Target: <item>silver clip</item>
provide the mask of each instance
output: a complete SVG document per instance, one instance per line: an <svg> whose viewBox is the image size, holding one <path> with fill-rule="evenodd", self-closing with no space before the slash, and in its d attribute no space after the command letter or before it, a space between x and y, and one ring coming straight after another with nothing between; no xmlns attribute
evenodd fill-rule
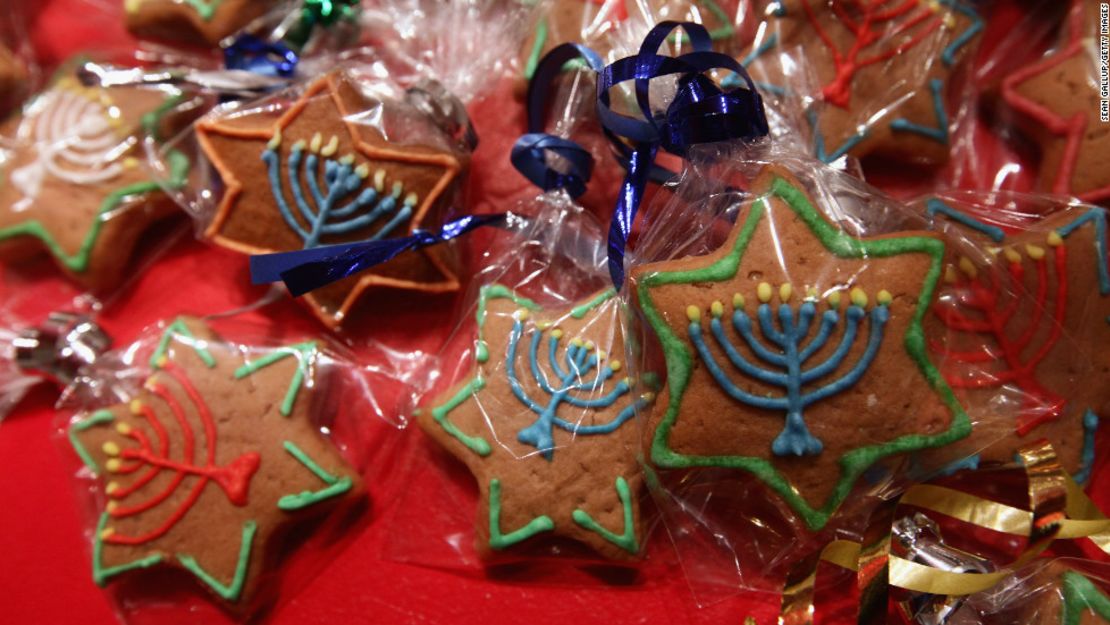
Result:
<svg viewBox="0 0 1110 625"><path fill-rule="evenodd" d="M904 557L908 560L941 570L959 573L990 573L995 567L991 561L959 550L946 545L941 537L939 527L933 520L921 513L917 513L901 518L893 526L893 535L905 551ZM913 622L923 625L947 625L966 600L966 596L951 596L922 593L913 593L910 598L899 603L906 616Z"/></svg>
<svg viewBox="0 0 1110 625"><path fill-rule="evenodd" d="M103 330L87 316L64 312L55 312L50 314L42 326L24 330L13 341L16 365L23 370L44 376L61 385L67 385L74 381L81 369L93 364L110 346L111 340Z"/></svg>

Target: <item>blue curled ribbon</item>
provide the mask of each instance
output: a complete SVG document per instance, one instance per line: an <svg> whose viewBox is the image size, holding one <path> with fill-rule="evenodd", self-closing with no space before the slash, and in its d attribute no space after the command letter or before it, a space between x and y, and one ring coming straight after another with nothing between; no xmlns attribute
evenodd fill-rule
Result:
<svg viewBox="0 0 1110 625"><path fill-rule="evenodd" d="M570 196L576 198L584 194L593 170L593 159L589 152L573 141L543 132L544 124L544 108L548 99L548 89L567 63L580 57L590 69L600 73L603 67L602 59L592 50L580 44L564 43L551 50L539 63L528 88L527 101L529 133L522 136L513 146L510 159L515 168L530 181L545 191L564 188Z"/></svg>
<svg viewBox="0 0 1110 625"><path fill-rule="evenodd" d="M224 50L225 68L233 70L243 70L266 76L289 78L293 77L299 60L298 54L280 42L269 42L249 34L242 34Z"/></svg>
<svg viewBox="0 0 1110 625"><path fill-rule="evenodd" d="M627 158L627 172L610 226L608 248L610 277L619 291L624 282L624 258L628 240L648 181L653 175L654 161L659 148L684 158L692 145L737 139L750 141L770 134L761 98L752 80L738 61L724 54L713 52L710 35L703 26L695 23L666 21L655 26L644 39L637 55L619 60L603 69L597 79L597 106L599 119L619 154ZM665 112L658 114L652 110L649 89L651 79L678 74L677 93ZM611 88L628 81L635 81L636 101L643 118L635 118L611 111ZM658 55L659 47L676 28L685 29L694 51L677 57ZM725 89L703 74L714 69L729 70L744 81L735 88Z"/></svg>
<svg viewBox="0 0 1110 625"><path fill-rule="evenodd" d="M255 255L250 257L250 271L253 284L262 284L283 281L294 298L350 276L376 265L386 262L407 251L424 248L454 239L480 227L487 226L506 227L512 215L505 213L483 215L470 215L444 224L439 232L419 230L408 236L384 240L337 244L290 252Z"/></svg>

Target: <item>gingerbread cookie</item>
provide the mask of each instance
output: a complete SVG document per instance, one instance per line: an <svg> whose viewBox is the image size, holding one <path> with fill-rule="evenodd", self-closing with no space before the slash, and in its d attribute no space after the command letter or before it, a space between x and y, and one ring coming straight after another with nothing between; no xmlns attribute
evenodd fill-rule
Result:
<svg viewBox="0 0 1110 625"><path fill-rule="evenodd" d="M669 377L660 408L648 422L651 461L660 468L725 467L749 471L777 493L814 530L824 526L862 472L890 455L946 445L967 435L971 426L932 363L922 337L922 318L934 299L945 244L933 233L914 231L874 238L857 238L829 221L796 179L779 167L767 166L751 186L752 203L744 209L724 246L709 255L647 264L633 273L634 300L661 342Z"/></svg>
<svg viewBox="0 0 1110 625"><path fill-rule="evenodd" d="M382 106L367 99L348 75L336 71L313 83L295 105L281 113L269 107L221 119L202 121L196 125L199 144L220 174L226 189L205 235L218 245L248 254L293 251L331 244L406 236L418 229L439 230L452 190L464 166L454 154L431 146L394 144L360 118L362 112ZM406 253L393 260L310 293L304 298L316 315L327 325L337 327L364 291L374 286L425 292L446 292L459 288L450 249L439 247Z"/></svg>
<svg viewBox="0 0 1110 625"><path fill-rule="evenodd" d="M124 0L127 29L136 36L192 44L199 43L216 47L222 39L238 31L255 19L261 16L278 4L278 0Z"/></svg>
<svg viewBox="0 0 1110 625"><path fill-rule="evenodd" d="M7 114L15 105L18 98L26 93L27 72L23 64L15 54L1 43L0 45L0 118Z"/></svg>
<svg viewBox="0 0 1110 625"><path fill-rule="evenodd" d="M964 59L968 57L984 24L970 4L961 0L911 0L895 4L880 2L857 3L840 0L780 0L769 3L767 28L761 29L749 55L753 76L764 84L791 85L804 90L803 82L821 88L813 95L824 101L820 107L811 109L807 116L814 136L813 153L828 164L848 154L860 158L871 155L931 166L946 162L950 151L949 134L953 111L946 101L947 84ZM769 51L796 56L804 61L792 73L803 72L806 76L787 78L781 65L767 61Z"/></svg>
<svg viewBox="0 0 1110 625"><path fill-rule="evenodd" d="M1110 152L1110 134L1099 118L1100 99L1097 75L1099 66L1095 37L1099 22L1098 2L1074 0L1067 16L1065 42L1061 48L1038 61L1007 76L1002 84L1002 98L1007 107L1015 113L1018 128L1039 146L1041 153L1037 185L1040 190L1079 197L1085 201L1106 204L1110 201L1110 169L1106 165Z"/></svg>
<svg viewBox="0 0 1110 625"><path fill-rule="evenodd" d="M93 578L99 585L155 567L176 567L186 570L234 610L248 604L263 573L272 569L282 534L301 522L331 513L363 496L362 482L312 422L313 404L320 380L311 381L316 347L310 342L244 358L239 346L223 343L198 320L179 319L168 327L150 362L155 372L129 401L79 417L69 427L70 442L88 468L105 482L102 511L93 538Z"/></svg>
<svg viewBox="0 0 1110 625"><path fill-rule="evenodd" d="M96 293L111 288L129 277L127 268L141 237L153 223L176 212L176 206L145 170L142 143L144 136L159 138L183 123L174 110L185 99L181 91L167 87L85 87L78 80L76 67L62 70L52 86L29 103L22 113L0 126L0 134L11 137L13 147L7 159L0 164L0 250L9 260L44 251L51 253L58 266L80 285ZM170 184L182 184L191 166L187 158L176 152L170 152Z"/></svg>
<svg viewBox="0 0 1110 625"><path fill-rule="evenodd" d="M1046 437L1052 444L1063 466L1080 484L1088 480L1095 457L1095 435L1100 419L1110 408L1110 392L1102 382L1110 371L1110 356L1104 348L1110 341L1110 260L1107 256L1106 211L1097 207L1063 210L1013 234L974 218L935 198L928 202L928 211L936 217L944 217L951 236L971 241L972 249L951 245L939 298L926 325L930 349L940 369L975 424L971 437L953 446L972 459L962 464L1009 463L1020 449Z"/></svg>
<svg viewBox="0 0 1110 625"><path fill-rule="evenodd" d="M423 407L417 419L422 429L466 464L478 481L480 492L476 543L484 557L537 536L559 535L583 542L609 558L626 559L640 552L638 492L642 481L637 459L639 432L632 420L638 410L648 407L654 398L650 393L636 394L633 381L623 375L620 359L625 344L617 321L617 301L611 289L582 300L568 310L549 311L499 284L482 288L477 310L478 334L471 377Z"/></svg>
<svg viewBox="0 0 1110 625"><path fill-rule="evenodd" d="M1047 581L1038 585L1040 590L1015 622L1069 625L1110 625L1110 597L1107 593L1104 582L1097 583L1082 573L1061 562L1053 562L1044 568L1034 579Z"/></svg>

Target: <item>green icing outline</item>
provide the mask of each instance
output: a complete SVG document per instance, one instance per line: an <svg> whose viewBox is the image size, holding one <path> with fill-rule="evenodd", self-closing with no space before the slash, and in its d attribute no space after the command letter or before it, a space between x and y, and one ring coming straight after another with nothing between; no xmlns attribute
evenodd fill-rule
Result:
<svg viewBox="0 0 1110 625"><path fill-rule="evenodd" d="M542 532L554 530L555 525L551 518L546 515L537 516L524 526L506 534L502 533L500 527L500 518L501 506L500 497L501 491L500 482L497 478L490 480L489 491L489 524L490 534L489 543L491 548L495 550L502 550Z"/></svg>
<svg viewBox="0 0 1110 625"><path fill-rule="evenodd" d="M224 0L183 0L184 3L194 9L201 17L204 21L210 21Z"/></svg>
<svg viewBox="0 0 1110 625"><path fill-rule="evenodd" d="M686 468L698 466L715 466L740 469L750 472L779 494L812 530L824 527L861 473L880 459L893 454L942 446L967 436L971 430L970 421L941 375L927 358L922 323L940 276L945 246L939 239L915 236L863 241L852 238L829 224L799 189L777 175L771 185L770 194L777 196L801 219L827 250L842 258L882 258L908 253L925 253L933 258L921 291L915 313L904 337L905 348L929 384L951 411L952 423L946 432L934 435L911 434L880 444L856 448L840 457L841 476L824 505L818 509L811 507L794 488L792 484L765 459L745 456L697 456L681 454L670 448L667 441L678 414L691 374L692 354L666 323L651 300L650 289L661 285L696 282L719 282L733 277L738 270L743 254L768 206L766 197L752 204L732 250L723 258L704 268L680 271L658 271L645 277L638 288L638 298L642 310L659 337L665 353L670 390L667 411L653 434L650 457L656 465L667 468Z"/></svg>
<svg viewBox="0 0 1110 625"><path fill-rule="evenodd" d="M1106 621L1110 621L1110 598L1085 576L1075 571L1068 570L1063 575L1063 605L1061 617L1061 625L1080 625L1082 614L1086 611L1090 611Z"/></svg>
<svg viewBox="0 0 1110 625"><path fill-rule="evenodd" d="M317 351L317 344L314 340L282 347L254 361L245 364L236 369L233 377L238 380L251 375L261 369L290 356L296 357L298 361L298 367L292 378L288 389L280 407L281 414L287 417L291 414L293 407L305 380L309 360L313 358Z"/></svg>
<svg viewBox="0 0 1110 625"><path fill-rule="evenodd" d="M624 519L623 533L619 535L601 526L584 510L577 508L572 513L573 520L584 528L594 532L621 548L633 554L638 553L639 545L635 533L631 492L626 480L621 476L617 476L615 486L623 507Z"/></svg>
<svg viewBox="0 0 1110 625"><path fill-rule="evenodd" d="M214 368L217 364L215 359L205 347L199 345L199 341L181 317L174 320L164 331L156 348L150 357L149 364L152 369L157 370L161 368L160 362L167 353L170 341L174 335L182 335L192 343L189 345L208 368Z"/></svg>
<svg viewBox="0 0 1110 625"><path fill-rule="evenodd" d="M94 583L102 587L113 577L119 574L136 569L146 569L162 562L163 558L160 554L152 554L125 564L104 568L101 563L103 548L103 541L100 534L105 530L110 516L107 512L103 512L100 517L95 531L94 538L92 563Z"/></svg>
<svg viewBox="0 0 1110 625"><path fill-rule="evenodd" d="M258 527L254 520L247 520L244 524L236 568L231 583L227 585L222 584L200 566L194 557L186 554L177 554L177 558L180 564L213 590L217 594L225 600L233 602L238 600L241 595L249 565L253 540Z"/></svg>
<svg viewBox="0 0 1110 625"><path fill-rule="evenodd" d="M82 273L87 270L91 259L92 249L95 245L105 220L102 216L116 209L129 196L153 193L162 189L155 181L144 181L111 192L102 202L89 229L74 256L69 256L38 218L0 229L0 241L22 236L29 236L39 239L63 266L76 273ZM143 115L141 123L147 133L157 140L159 136L157 126L166 113L184 99L182 92L178 91L171 95L156 109ZM170 170L169 187L177 188L183 187L192 164L185 155L172 149L168 155Z"/></svg>
<svg viewBox="0 0 1110 625"><path fill-rule="evenodd" d="M349 491L352 486L352 479L348 476L338 477L328 472L312 459L293 442L288 440L283 442L283 448L328 486L316 491L304 491L300 493L282 496L277 503L278 508L285 511L293 511L301 509Z"/></svg>
<svg viewBox="0 0 1110 625"><path fill-rule="evenodd" d="M96 464L91 455L77 437L77 433L85 431L91 427L109 422L115 420L115 415L108 410L104 409L95 412L86 418L71 424L67 431L67 436L72 447L87 468L95 475L99 475L99 468Z"/></svg>
<svg viewBox="0 0 1110 625"><path fill-rule="evenodd" d="M480 436L471 436L464 433L448 419L449 413L468 399L474 394L485 387L485 383L479 375L463 387L443 405L434 407L431 411L433 418L447 433L454 437L474 453L482 457L488 456L492 451L488 442Z"/></svg>

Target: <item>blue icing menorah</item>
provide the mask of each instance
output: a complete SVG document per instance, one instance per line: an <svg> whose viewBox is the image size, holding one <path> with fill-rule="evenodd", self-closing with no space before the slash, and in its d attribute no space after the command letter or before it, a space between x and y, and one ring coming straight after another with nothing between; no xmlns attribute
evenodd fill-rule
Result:
<svg viewBox="0 0 1110 625"><path fill-rule="evenodd" d="M848 308L841 315L839 290L826 297L830 308L822 313L814 336L808 338L818 316L816 292L812 290L796 310L789 302L793 291L791 284L784 284L779 288L780 303L777 308L778 327L775 322L775 311L770 302L774 290L769 283L761 283L757 289L759 303L755 322L747 312L743 296L737 293L733 298L732 328L763 366L749 361L734 345L723 324L724 306L719 300L711 304L710 332L731 365L742 375L767 385L783 389L783 396L759 395L745 390L731 380L710 349L703 332L701 310L696 306L687 307L690 340L710 375L728 396L737 401L756 408L786 412L785 426L772 444L772 452L779 456L794 455L799 456L820 454L824 446L807 428L803 413L808 406L849 389L861 379L878 353L889 316L890 294L884 290L876 296L877 304L868 312L868 295L860 288L851 289ZM860 333L859 328L864 318L870 318L867 342L863 353L853 365L833 379L846 360ZM806 368L806 363L827 344L834 331L841 326L843 330L839 343L822 363ZM755 323L764 340L756 337Z"/></svg>
<svg viewBox="0 0 1110 625"><path fill-rule="evenodd" d="M319 246L323 236L345 234L363 229L388 218L367 240L373 241L385 238L411 219L418 197L413 191L404 196L404 184L399 181L393 182L390 192L386 194L386 171L380 168L372 175L367 163L356 166L354 153L337 157L338 139L335 135L325 144L321 135L317 132L310 142L298 141L290 148L286 166L292 200L297 212L308 226L302 225L286 197L281 178L281 133L279 129L270 141L261 158L267 165L271 192L285 222L304 242L305 249ZM324 167L323 186L319 182L319 170L321 159Z"/></svg>
<svg viewBox="0 0 1110 625"><path fill-rule="evenodd" d="M652 393L646 393L623 409L607 423L585 425L577 421L569 421L557 416L562 405L588 410L598 410L611 407L621 398L631 392L631 380L625 377L606 391L606 386L622 368L619 360L607 360L607 355L593 343L576 338L569 341L563 350L563 330L541 322L530 332L528 351L528 370L543 396L534 398L528 394L517 375L519 345L524 336L524 324L530 313L520 308L514 315L514 323L509 339L506 361L506 373L513 395L525 406L537 415L537 419L518 433L517 441L537 448L546 459L552 460L554 451L553 429L557 427L577 435L609 434L632 417L636 411L653 400ZM546 355L549 372L540 363L541 344L547 330Z"/></svg>

